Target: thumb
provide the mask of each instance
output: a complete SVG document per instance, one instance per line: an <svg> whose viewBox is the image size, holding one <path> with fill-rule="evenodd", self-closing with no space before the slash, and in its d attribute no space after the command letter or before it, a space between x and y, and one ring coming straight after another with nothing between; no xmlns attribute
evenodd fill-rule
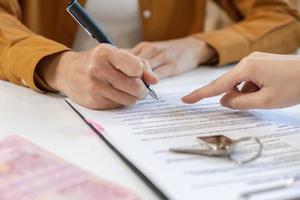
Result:
<svg viewBox="0 0 300 200"><path fill-rule="evenodd" d="M267 107L266 102L269 96L263 89L256 92L248 93L244 93L237 90L233 90L224 95L221 99L220 102L224 107L228 107L234 109L242 110L253 109L258 109L265 108Z"/></svg>

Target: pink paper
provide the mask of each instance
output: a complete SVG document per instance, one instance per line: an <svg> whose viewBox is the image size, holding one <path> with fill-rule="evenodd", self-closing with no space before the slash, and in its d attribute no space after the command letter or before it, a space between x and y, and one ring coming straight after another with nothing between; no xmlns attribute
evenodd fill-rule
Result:
<svg viewBox="0 0 300 200"><path fill-rule="evenodd" d="M11 136L0 140L0 199L3 200L138 200L139 198L133 193L125 188L110 182L106 181L94 176L87 172L41 149L28 141L16 136Z"/></svg>
<svg viewBox="0 0 300 200"><path fill-rule="evenodd" d="M86 119L87 122L91 124L94 128L100 132L104 130L104 127L100 124L89 119Z"/></svg>

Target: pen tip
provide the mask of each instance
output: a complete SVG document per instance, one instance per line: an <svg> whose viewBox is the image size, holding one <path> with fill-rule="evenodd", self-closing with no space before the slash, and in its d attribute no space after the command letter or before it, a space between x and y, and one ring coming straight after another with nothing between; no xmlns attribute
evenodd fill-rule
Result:
<svg viewBox="0 0 300 200"><path fill-rule="evenodd" d="M157 95L154 91L150 91L149 94L150 96L157 100L159 100L158 96Z"/></svg>

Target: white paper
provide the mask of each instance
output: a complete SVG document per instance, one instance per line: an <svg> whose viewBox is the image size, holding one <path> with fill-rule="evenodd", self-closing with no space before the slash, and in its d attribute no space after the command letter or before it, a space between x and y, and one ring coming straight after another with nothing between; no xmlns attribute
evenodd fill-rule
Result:
<svg viewBox="0 0 300 200"><path fill-rule="evenodd" d="M179 99L197 85L177 88L166 84L163 87L155 88L161 99L158 101L148 98L131 107L108 111L96 111L87 109L77 105L68 100L84 117L104 127L103 135L131 162L163 192L168 198L176 200L220 199L225 200L240 199L243 193L272 186L286 182L288 177L300 175L300 121L277 111L237 111L224 108L219 105L218 98L204 100L194 105L185 105ZM233 139L250 136L258 137L264 145L263 155L257 160L245 165L239 166L225 158L206 157L202 156L177 154L170 152L169 148L194 144L197 136L220 134L227 136ZM259 195L253 195L251 199L268 198L272 199L296 195L300 195L299 184L295 184L298 188L292 187Z"/></svg>

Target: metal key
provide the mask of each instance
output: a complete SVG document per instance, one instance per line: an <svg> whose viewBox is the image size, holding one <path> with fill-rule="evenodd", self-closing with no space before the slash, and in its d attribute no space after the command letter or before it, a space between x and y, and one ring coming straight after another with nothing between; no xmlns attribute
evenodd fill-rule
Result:
<svg viewBox="0 0 300 200"><path fill-rule="evenodd" d="M211 136L197 137L198 145L192 145L174 148L169 149L171 152L187 154L192 154L213 157L226 157L238 164L244 164L256 160L260 156L262 152L263 146L259 139L254 137L244 137L237 140L233 140L223 135L214 135L216 136Z"/></svg>
<svg viewBox="0 0 300 200"><path fill-rule="evenodd" d="M198 145L184 146L186 147L171 148L170 151L178 153L195 154L197 154L205 156L228 157L230 154L230 150L229 152L230 147L234 142L229 138L225 136L221 135L216 135L218 136L213 136L197 137Z"/></svg>

